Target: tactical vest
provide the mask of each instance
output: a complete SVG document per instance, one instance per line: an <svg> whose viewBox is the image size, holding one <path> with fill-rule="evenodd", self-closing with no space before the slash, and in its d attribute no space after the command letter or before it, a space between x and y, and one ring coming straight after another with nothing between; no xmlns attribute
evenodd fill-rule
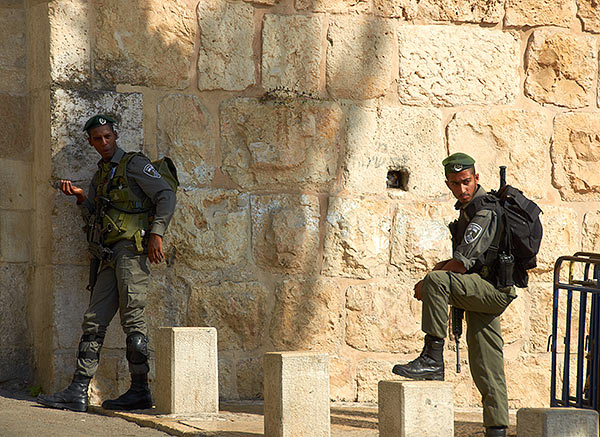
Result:
<svg viewBox="0 0 600 437"><path fill-rule="evenodd" d="M142 239L149 233L151 211L153 206L150 198L141 199L131 190L127 176L127 165L135 155L145 156L138 152L130 152L125 154L117 166L113 167L108 163L103 163L95 178L96 192L97 199L104 198L110 200L102 220L103 244L109 246L121 240L130 240L135 241L138 252L143 252ZM98 208L98 201L95 207Z"/></svg>

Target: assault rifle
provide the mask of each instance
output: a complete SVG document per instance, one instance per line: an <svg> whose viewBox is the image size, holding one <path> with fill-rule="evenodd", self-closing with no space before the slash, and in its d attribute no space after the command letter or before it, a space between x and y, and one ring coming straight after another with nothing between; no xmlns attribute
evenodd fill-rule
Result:
<svg viewBox="0 0 600 437"><path fill-rule="evenodd" d="M87 230L88 250L92 256L90 263L89 276L88 284L86 288L88 291L92 292L97 280L97 276L101 261L110 261L114 252L103 245L104 238L102 226L104 217L109 203L109 199L97 195L95 205L95 213L90 219Z"/></svg>

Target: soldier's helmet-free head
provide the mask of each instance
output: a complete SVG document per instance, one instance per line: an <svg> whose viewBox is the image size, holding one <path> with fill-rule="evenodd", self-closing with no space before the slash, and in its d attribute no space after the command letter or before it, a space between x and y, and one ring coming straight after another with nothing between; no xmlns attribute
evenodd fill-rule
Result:
<svg viewBox="0 0 600 437"><path fill-rule="evenodd" d="M479 175L475 171L475 160L467 154L459 152L451 155L442 161L446 177L446 184L458 201L464 205L470 202L478 188Z"/></svg>
<svg viewBox="0 0 600 437"><path fill-rule="evenodd" d="M464 170L468 169L473 168L473 173L475 173L474 167L475 161L472 157L466 154L461 152L457 152L449 156L442 161L446 177L450 174L455 173L459 173Z"/></svg>
<svg viewBox="0 0 600 437"><path fill-rule="evenodd" d="M114 132L114 124L117 122L112 118L103 114L96 114L88 119L83 128L83 130L89 134L91 129L96 128L94 127L109 125Z"/></svg>

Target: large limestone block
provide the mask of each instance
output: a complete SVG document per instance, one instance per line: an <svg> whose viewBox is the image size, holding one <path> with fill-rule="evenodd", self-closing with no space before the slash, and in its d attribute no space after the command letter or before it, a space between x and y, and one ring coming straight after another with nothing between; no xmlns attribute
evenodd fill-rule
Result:
<svg viewBox="0 0 600 437"><path fill-rule="evenodd" d="M414 277L419 280L440 261L451 257L451 236L447 225L457 218L458 214L451 201L441 203L437 202L425 204L398 204L394 217L391 235L391 264L401 277ZM443 179L442 174L438 174L438 179ZM408 288L412 289L413 284L407 284Z"/></svg>
<svg viewBox="0 0 600 437"><path fill-rule="evenodd" d="M87 251L87 244L85 232L83 231L84 221L81 216L80 210L76 205L76 201L74 197L65 195L57 189L55 193L55 199L52 211L51 223L52 227L52 243L54 262L60 264L88 265L90 257ZM81 184L83 189L87 189L87 184Z"/></svg>
<svg viewBox="0 0 600 437"><path fill-rule="evenodd" d="M531 38L526 55L526 69L525 92L527 96L540 103L545 103L572 108L588 106L592 97L595 74L597 67L597 43L592 37L585 35L579 35L566 31L561 31L546 29L541 29L534 32Z"/></svg>
<svg viewBox="0 0 600 437"><path fill-rule="evenodd" d="M0 208L7 209L16 209L23 210L32 208L33 202L32 196L33 196L32 172L31 163L24 161L0 158L0 185L2 188L2 193L0 196Z"/></svg>
<svg viewBox="0 0 600 437"><path fill-rule="evenodd" d="M544 233L539 252L537 256L537 268L532 272L537 273L546 272L551 273L554 268L554 264L557 258L564 255L571 255L580 250L581 239L580 220L576 211L570 208L545 205L541 205L543 213L540 217L544 231Z"/></svg>
<svg viewBox="0 0 600 437"><path fill-rule="evenodd" d="M505 360L505 371L509 403L509 408L514 409L524 407L541 407L548 406L550 398L550 383L551 353L520 356L514 360Z"/></svg>
<svg viewBox="0 0 600 437"><path fill-rule="evenodd" d="M26 264L18 264L0 263L0 345L4 348L10 346L24 346L29 344L29 334L27 324L27 299L29 287L30 267ZM0 365L0 369L6 358L1 352Z"/></svg>
<svg viewBox="0 0 600 437"><path fill-rule="evenodd" d="M31 348L24 346L10 346L6 347L0 347L0 379L6 383L15 382L21 387L24 381L31 381L33 369L32 367L33 359L33 352ZM24 340L21 344L26 344Z"/></svg>
<svg viewBox="0 0 600 437"><path fill-rule="evenodd" d="M346 329L345 340L348 345L359 350L373 352L390 352L413 353L419 351L422 346L420 303L413 298L412 284L398 284L391 282L371 283L364 285L351 285L346 292Z"/></svg>
<svg viewBox="0 0 600 437"><path fill-rule="evenodd" d="M583 251L588 252L600 253L600 212L596 211L590 211L585 214L584 218L583 227Z"/></svg>
<svg viewBox="0 0 600 437"><path fill-rule="evenodd" d="M218 387L217 330L212 327L201 328L197 327L166 327L159 330L156 340L156 381L155 400L157 410L169 414L183 414L218 413Z"/></svg>
<svg viewBox="0 0 600 437"><path fill-rule="evenodd" d="M398 31L400 62L400 74L398 90L400 102L404 104L426 106L453 106L471 104L489 105L496 104L505 104L513 102L519 90L520 42L516 34L501 31L482 28L447 26L401 26Z"/></svg>
<svg viewBox="0 0 600 437"><path fill-rule="evenodd" d="M116 119L119 136L117 144L126 151L140 151L143 143L142 116L142 95L138 93L130 93L74 91L62 89L55 89L51 96L52 108L51 142L52 170L53 180L64 179L70 179L87 191L90 180L97 168L97 163L100 157L93 147L89 145L86 134L82 130L85 123L93 114L104 113Z"/></svg>
<svg viewBox="0 0 600 437"><path fill-rule="evenodd" d="M416 3L418 3L418 9L417 18L430 21L469 22L476 23L495 24L501 22L504 12L504 0L424 0ZM386 1L384 0L375 0L378 1Z"/></svg>
<svg viewBox="0 0 600 437"><path fill-rule="evenodd" d="M311 17L302 15L290 16L267 14L264 18L263 28L262 71L262 88L269 89L283 87L307 93L315 93L319 92L321 56L321 36L323 20L319 15Z"/></svg>
<svg viewBox="0 0 600 437"><path fill-rule="evenodd" d="M583 29L588 32L600 33L600 14L598 14L598 5L596 0L577 0L577 16L581 21L583 25Z"/></svg>
<svg viewBox="0 0 600 437"><path fill-rule="evenodd" d="M344 329L344 289L332 279L309 279L302 281L291 279L285 280L277 286L275 293L275 304L269 330L270 338L274 348L278 350L301 350L334 351L340 348L343 341Z"/></svg>
<svg viewBox="0 0 600 437"><path fill-rule="evenodd" d="M472 156L476 162L476 169L480 176L480 182L486 190L497 189L499 182L499 165L507 165L507 183L520 188L528 197L536 199L544 198L551 187L551 177L549 153L552 121L545 113L525 110L501 109L492 109L488 111L469 110L458 112L449 124L447 129L449 153L463 152Z"/></svg>
<svg viewBox="0 0 600 437"><path fill-rule="evenodd" d="M454 437L454 415L453 388L451 383L438 381L395 381L386 380L378 382L379 436L384 437Z"/></svg>
<svg viewBox="0 0 600 437"><path fill-rule="evenodd" d="M254 30L254 12L252 6L241 2L231 2L227 0L201 0L197 7L197 15L200 37L200 48L197 65L198 73L198 89L203 90L223 89L228 90L242 90L255 83L255 69L253 48Z"/></svg>
<svg viewBox="0 0 600 437"><path fill-rule="evenodd" d="M0 65L0 93L19 96L25 95L27 91L27 77L26 70L24 69L9 67L5 68Z"/></svg>
<svg viewBox="0 0 600 437"><path fill-rule="evenodd" d="M352 402L356 401L357 392L357 388L355 370L355 366L351 360L340 356L333 355L329 357L330 392L331 400L335 401Z"/></svg>
<svg viewBox="0 0 600 437"><path fill-rule="evenodd" d="M258 265L266 269L288 273L303 272L314 272L318 265L320 205L318 197L310 195L294 195L281 194L277 195L263 195L251 197L252 222L252 241L254 254Z"/></svg>
<svg viewBox="0 0 600 437"><path fill-rule="evenodd" d="M528 318L529 314L529 304L530 300L528 291L523 289L517 289L517 298L513 300L500 317L502 336L505 347L512 345L518 345L522 346L527 343L528 337L529 322Z"/></svg>
<svg viewBox="0 0 600 437"><path fill-rule="evenodd" d="M377 359L368 358L358 362L357 367L357 402L377 402L378 398L378 382L382 380L389 379L393 376L391 371L394 364L393 362Z"/></svg>
<svg viewBox="0 0 600 437"><path fill-rule="evenodd" d="M164 241L175 250L177 262L199 271L210 271L231 266L245 266L249 257L250 243L250 225L249 196L234 190L212 189L196 189L178 194L178 205Z"/></svg>
<svg viewBox="0 0 600 437"><path fill-rule="evenodd" d="M189 85L191 61L194 55L194 49L196 25L194 14L195 1L189 0L138 0L134 2L123 2L119 0L93 0L95 23L94 67L96 74L109 84L124 84L183 89Z"/></svg>
<svg viewBox="0 0 600 437"><path fill-rule="evenodd" d="M600 139L597 134L600 124L600 116L593 113L565 113L557 116L555 120L553 144L551 150L551 154L553 174L553 185L559 189L562 199L569 201L600 201Z"/></svg>
<svg viewBox="0 0 600 437"><path fill-rule="evenodd" d="M171 157L178 170L178 177L182 187L191 187L210 184L215 172L215 153L214 122L209 112L198 97L190 95L168 95L160 100L158 108L158 122L159 154Z"/></svg>
<svg viewBox="0 0 600 437"><path fill-rule="evenodd" d="M346 149L342 165L343 186L348 191L362 193L383 193L388 192L403 193L403 190L387 190L387 177L390 170L407 172L406 190L414 195L432 197L441 195L447 191L443 181L443 177L431 178L431 170L441 168L441 161L447 156L442 135L441 116L438 110L412 107L389 107L373 108L351 107L348 112L346 124Z"/></svg>
<svg viewBox="0 0 600 437"><path fill-rule="evenodd" d="M244 189L255 188L288 188L296 190L300 188L326 189L336 177L340 145L339 138L342 122L342 111L338 105L331 102L302 99L296 99L291 102L278 99L262 101L246 98L240 98L224 102L221 106L221 146L223 150L223 161L222 170Z"/></svg>
<svg viewBox="0 0 600 437"><path fill-rule="evenodd" d="M239 399L237 392L235 374L234 375L235 368L234 362L230 356L223 357L224 354L220 354L218 358L218 384L219 400L230 400Z"/></svg>
<svg viewBox="0 0 600 437"><path fill-rule="evenodd" d="M0 9L0 65L6 67L14 67L23 68L26 66L25 25L25 9L18 9L7 8L5 9Z"/></svg>
<svg viewBox="0 0 600 437"><path fill-rule="evenodd" d="M368 0L295 0L295 5L298 10L308 10L314 12L350 13L351 12L364 12L368 11L370 5Z"/></svg>
<svg viewBox="0 0 600 437"><path fill-rule="evenodd" d="M245 283L224 282L217 284L196 285L192 289L187 307L187 318L186 325L191 326L215 326L219 332L218 345L220 350L251 350L260 347L266 323L266 301L269 293L263 284L256 282Z"/></svg>
<svg viewBox="0 0 600 437"><path fill-rule="evenodd" d="M386 276L387 266L389 262L389 238L391 223L390 205L382 200L368 199L363 200L333 197L329 198L329 205L325 227L325 237L322 273L328 276L339 276L364 279L369 278Z"/></svg>
<svg viewBox="0 0 600 437"><path fill-rule="evenodd" d="M84 0L68 0L48 2L48 17L50 29L50 73L52 81L72 84L86 82L90 80L90 48L89 21L81 18L89 16L90 12L89 2Z"/></svg>
<svg viewBox="0 0 600 437"><path fill-rule="evenodd" d="M2 150L2 158L28 161L32 159L32 148L29 140L28 119L28 107L26 97L13 96L0 94L0 117L4 129L11 135L3 135L0 139L0 150Z"/></svg>
<svg viewBox="0 0 600 437"><path fill-rule="evenodd" d="M89 304L90 298L90 294L85 288L88 281L89 268L83 266L61 265L55 265L53 269L53 281L54 300L53 305L54 331L54 346L58 349L76 349L82 334L81 326L83 319L83 315ZM124 342L119 346L124 347Z"/></svg>
<svg viewBox="0 0 600 437"><path fill-rule="evenodd" d="M264 427L265 435L274 437L303 436L330 437L329 384L328 355L305 352L273 352L265 354L264 363L265 374L264 413Z"/></svg>
<svg viewBox="0 0 600 437"><path fill-rule="evenodd" d="M181 275L171 263L173 259L171 255L172 248L167 247L165 254L169 262L169 267L164 263L160 265L153 265L151 269L151 278L147 294L146 317L150 339L153 338L155 333L160 327L167 326L186 326L188 304L193 285L200 279L192 275ZM200 277L206 276L200 273Z"/></svg>
<svg viewBox="0 0 600 437"><path fill-rule="evenodd" d="M518 436L539 437L563 436L578 437L598 436L598 412L593 410L588 410L572 408L520 408L517 413L517 432Z"/></svg>
<svg viewBox="0 0 600 437"><path fill-rule="evenodd" d="M530 332L530 337L529 341L532 351L537 352L545 352L548 344L548 338L551 334L552 330L553 294L553 285L549 282L532 282L524 292L527 294Z"/></svg>
<svg viewBox="0 0 600 437"><path fill-rule="evenodd" d="M374 10L376 15L388 18L396 18L413 19L417 17L418 3L416 0L374 0Z"/></svg>
<svg viewBox="0 0 600 437"><path fill-rule="evenodd" d="M505 25L512 26L532 26L551 25L565 27L569 27L575 16L577 9L576 0L555 0L551 2L544 0L506 0L506 6Z"/></svg>
<svg viewBox="0 0 600 437"><path fill-rule="evenodd" d="M260 399L264 399L264 390L263 385L264 379L263 358L252 357L250 358L245 358L238 361L236 367L236 384L238 396L241 399L249 399L253 400Z"/></svg>
<svg viewBox="0 0 600 437"><path fill-rule="evenodd" d="M327 89L333 98L352 99L371 99L384 95L395 77L393 67L397 63L393 60L396 56L395 25L388 20L347 17L337 17L331 23L328 30L327 65L326 64Z"/></svg>
<svg viewBox="0 0 600 437"><path fill-rule="evenodd" d="M31 261L31 238L30 238L32 231L31 212L27 211L0 210L0 261L7 262L26 262Z"/></svg>

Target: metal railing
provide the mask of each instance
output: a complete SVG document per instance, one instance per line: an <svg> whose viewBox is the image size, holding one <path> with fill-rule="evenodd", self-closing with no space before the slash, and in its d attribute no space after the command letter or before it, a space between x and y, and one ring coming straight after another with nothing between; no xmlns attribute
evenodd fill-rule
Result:
<svg viewBox="0 0 600 437"><path fill-rule="evenodd" d="M579 252L571 256L564 256L557 259L554 269L552 331L549 343L552 353L551 397L550 402L551 407L570 407L600 410L600 394L598 389L600 352L600 253ZM560 326L564 331L564 355L562 364L562 381L558 381L558 350L557 343L559 332L559 322L564 321ZM568 275L567 282L561 282L561 267L568 262ZM567 299L563 318L559 318L560 301L563 296ZM575 361L575 384L572 388L571 360ZM571 342L576 336L577 346L575 351L571 350ZM560 397L557 397L557 385L562 385ZM574 307L574 300L578 310ZM574 321L574 311L576 316Z"/></svg>

